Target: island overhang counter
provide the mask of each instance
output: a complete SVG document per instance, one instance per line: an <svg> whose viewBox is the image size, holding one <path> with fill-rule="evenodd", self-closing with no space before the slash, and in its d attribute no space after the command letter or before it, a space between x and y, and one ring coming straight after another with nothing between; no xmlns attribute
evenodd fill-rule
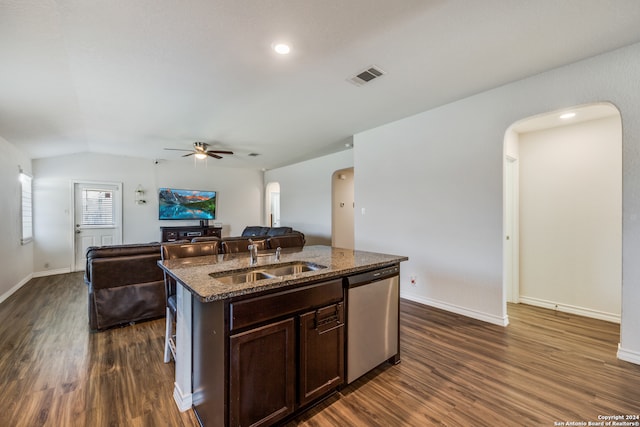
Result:
<svg viewBox="0 0 640 427"><path fill-rule="evenodd" d="M302 248L281 250L279 258L274 252L264 251L253 265L248 253L219 255L159 261L160 267L177 282L176 356L174 397L181 411L193 407L202 425L237 425L259 421L258 425L270 425L299 412L344 384L345 363L349 336L344 327L349 321L348 277L361 276L374 270L395 275L393 288L381 292L394 294L392 312L398 314L399 286L399 263L409 258L402 256L322 246L309 246ZM246 388L251 388L257 395L282 395L271 402L249 397ZM399 323L396 314L393 327L399 342ZM324 378L309 377L308 372L323 372ZM399 361L399 345L395 354L389 361Z"/></svg>

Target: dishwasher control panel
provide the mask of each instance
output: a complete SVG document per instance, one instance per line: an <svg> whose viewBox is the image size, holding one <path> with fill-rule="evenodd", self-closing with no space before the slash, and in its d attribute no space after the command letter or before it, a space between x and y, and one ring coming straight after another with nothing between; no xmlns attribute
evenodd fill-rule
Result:
<svg viewBox="0 0 640 427"><path fill-rule="evenodd" d="M349 287L353 287L362 285L376 281L399 275L399 266L395 265L394 266L386 267L370 271L347 277L347 284Z"/></svg>

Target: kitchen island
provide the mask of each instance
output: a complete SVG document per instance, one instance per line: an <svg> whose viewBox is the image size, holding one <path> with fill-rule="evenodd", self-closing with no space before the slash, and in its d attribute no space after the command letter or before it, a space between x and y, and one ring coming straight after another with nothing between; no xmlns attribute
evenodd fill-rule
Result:
<svg viewBox="0 0 640 427"><path fill-rule="evenodd" d="M391 356L385 355L385 360L399 362L398 305L399 288L398 279L399 263L407 257L320 246L309 246L302 249L283 249L279 257L273 252L263 252L252 266L249 254L233 254L161 261L160 267L178 282L178 299L175 400L183 411L192 405L202 425L270 425L299 413L345 384L345 372L350 369L347 357L349 339L361 334L349 331L349 277L362 277L372 271L381 271L394 278L393 285L384 294L394 294L376 315L382 318L392 313L392 335L387 331L373 331L372 336L387 334L384 341L395 341ZM360 289L373 288L384 277L370 276L376 278L359 282Z"/></svg>

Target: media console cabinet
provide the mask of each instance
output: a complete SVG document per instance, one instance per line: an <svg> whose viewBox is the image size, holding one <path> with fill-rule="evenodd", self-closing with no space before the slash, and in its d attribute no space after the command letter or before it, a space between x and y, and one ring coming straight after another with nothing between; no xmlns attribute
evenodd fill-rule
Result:
<svg viewBox="0 0 640 427"><path fill-rule="evenodd" d="M195 237L216 237L221 238L222 227L217 227L196 225L194 226L181 226L161 227L161 242L170 242L182 240L190 240Z"/></svg>

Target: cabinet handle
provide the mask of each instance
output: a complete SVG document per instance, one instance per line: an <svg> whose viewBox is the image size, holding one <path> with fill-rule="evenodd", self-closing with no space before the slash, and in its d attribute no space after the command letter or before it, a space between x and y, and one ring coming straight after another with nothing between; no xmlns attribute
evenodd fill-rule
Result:
<svg viewBox="0 0 640 427"><path fill-rule="evenodd" d="M344 323L338 322L337 325L331 328L324 330L320 331L319 328L316 328L318 335L322 335L337 329L343 327L344 325Z"/></svg>
<svg viewBox="0 0 640 427"><path fill-rule="evenodd" d="M319 321L320 313L320 309L316 309L315 314L314 323L316 332L321 335L336 329L342 327L344 324L342 320L342 303L337 303L339 304L335 304L333 313L329 316ZM336 325L325 330L324 328L333 324Z"/></svg>

